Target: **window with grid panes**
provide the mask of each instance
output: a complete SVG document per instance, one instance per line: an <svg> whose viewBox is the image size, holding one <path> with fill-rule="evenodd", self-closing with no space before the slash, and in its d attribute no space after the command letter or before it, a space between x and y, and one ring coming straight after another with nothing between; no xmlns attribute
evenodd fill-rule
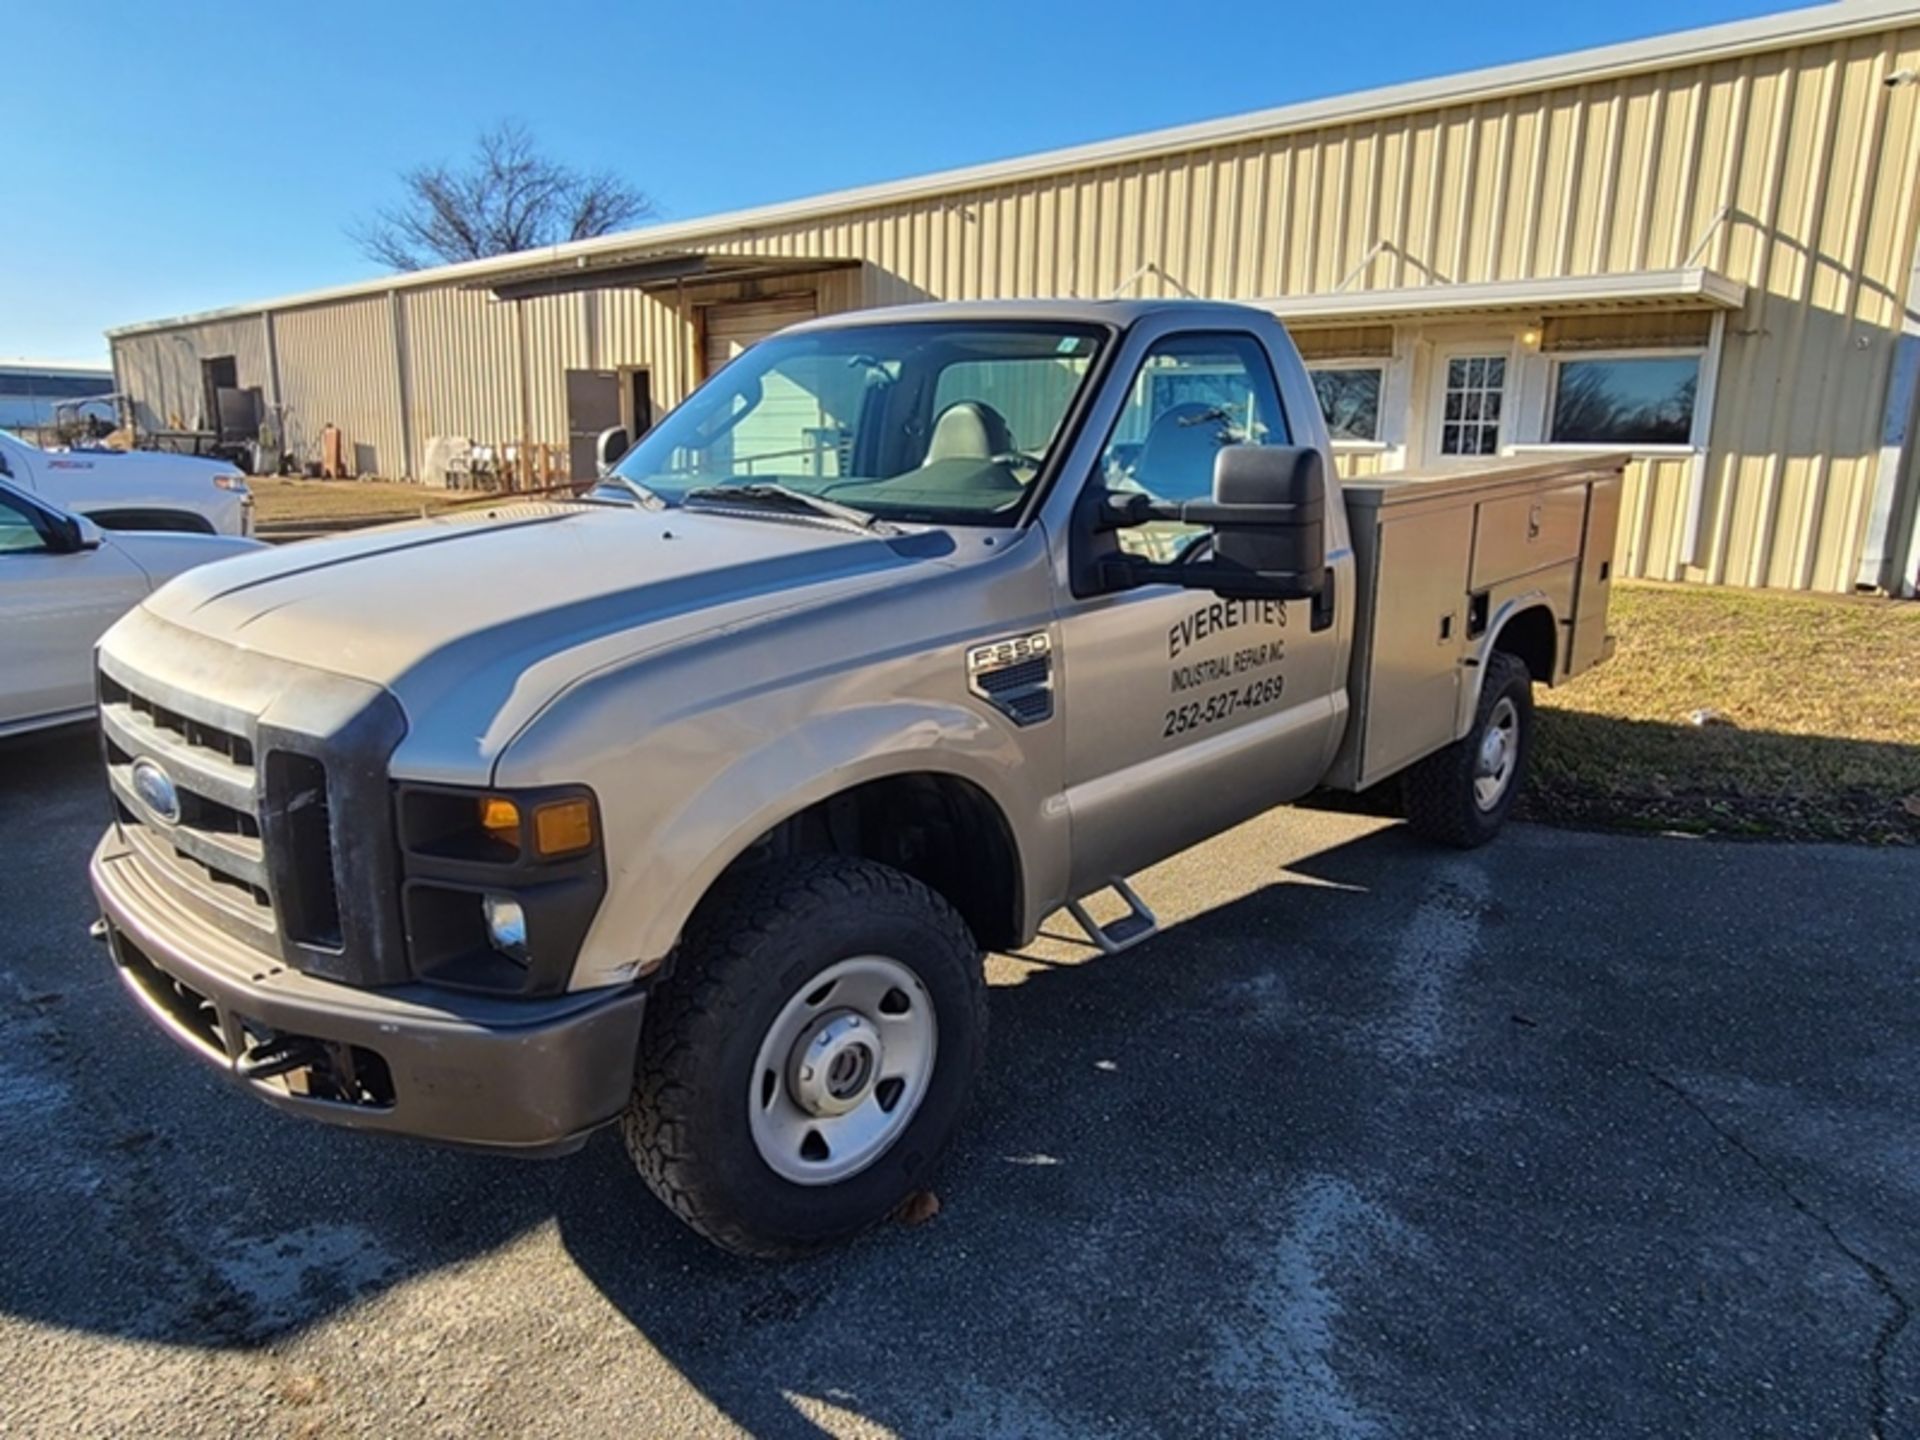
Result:
<svg viewBox="0 0 1920 1440"><path fill-rule="evenodd" d="M1448 360L1441 438L1441 453L1449 456L1497 455L1506 369L1505 356L1455 357Z"/></svg>

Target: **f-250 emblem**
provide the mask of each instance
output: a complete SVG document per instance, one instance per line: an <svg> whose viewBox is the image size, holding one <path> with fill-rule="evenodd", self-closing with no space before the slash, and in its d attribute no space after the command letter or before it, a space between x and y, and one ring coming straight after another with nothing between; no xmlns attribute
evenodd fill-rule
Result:
<svg viewBox="0 0 1920 1440"><path fill-rule="evenodd" d="M1022 727L1048 720L1053 712L1053 697L1050 635L1043 630L970 648L966 656L969 690Z"/></svg>

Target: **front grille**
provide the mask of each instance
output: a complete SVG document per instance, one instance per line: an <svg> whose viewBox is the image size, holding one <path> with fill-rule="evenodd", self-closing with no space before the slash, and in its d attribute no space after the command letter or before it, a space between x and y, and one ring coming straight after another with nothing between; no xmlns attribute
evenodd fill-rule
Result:
<svg viewBox="0 0 1920 1440"><path fill-rule="evenodd" d="M213 718L212 707L193 715L138 690L134 683L103 672L100 676L101 731L109 781L120 830L147 868L172 891L229 931L272 951L279 933L261 824L262 801L253 738L236 717ZM136 781L136 766L156 767L171 785L176 813L162 813Z"/></svg>

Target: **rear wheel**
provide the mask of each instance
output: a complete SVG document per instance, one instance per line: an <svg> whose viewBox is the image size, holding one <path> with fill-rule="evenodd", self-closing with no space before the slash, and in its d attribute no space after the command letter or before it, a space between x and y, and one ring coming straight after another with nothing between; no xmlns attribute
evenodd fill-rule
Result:
<svg viewBox="0 0 1920 1440"><path fill-rule="evenodd" d="M942 898L905 874L866 860L825 857L766 868L723 882L689 927L674 974L653 997L643 1031L635 1089L622 1125L629 1153L649 1186L691 1228L735 1253L773 1257L800 1254L851 1236L887 1215L924 1182L952 1135L979 1063L985 1032L985 989L978 947L964 922Z"/></svg>
<svg viewBox="0 0 1920 1440"><path fill-rule="evenodd" d="M1486 673L1473 726L1464 737L1411 767L1403 783L1409 825L1424 838L1460 848L1473 848L1491 841L1502 827L1523 784L1532 744L1533 713L1530 670L1518 657L1496 651L1487 658Z"/></svg>

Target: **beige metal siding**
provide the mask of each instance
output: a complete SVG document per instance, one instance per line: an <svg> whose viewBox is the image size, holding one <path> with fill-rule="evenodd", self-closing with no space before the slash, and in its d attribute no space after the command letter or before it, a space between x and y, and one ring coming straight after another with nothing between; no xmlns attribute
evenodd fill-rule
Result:
<svg viewBox="0 0 1920 1440"><path fill-rule="evenodd" d="M1616 575L1675 580L1684 578L1678 556L1686 521L1686 502L1691 488L1694 459L1689 456L1639 457L1626 467L1615 549Z"/></svg>
<svg viewBox="0 0 1920 1440"><path fill-rule="evenodd" d="M1840 590L1850 588L1875 474L1882 404L1914 238L1919 87L1885 87L1884 75L1920 63L1920 30L1908 29L1125 163L893 206L829 224L780 227L713 246L742 253L863 254L892 287L950 298L1105 293L1132 279L1131 292L1234 298L1710 265L1753 287L1749 303L1729 326L1697 554L1681 554L1684 523L1653 526L1629 573Z"/></svg>
<svg viewBox="0 0 1920 1440"><path fill-rule="evenodd" d="M405 473L391 298L378 296L281 312L274 316L274 336L288 408L286 422L288 449L301 461L318 460L321 430L331 422L341 430L356 473L393 477Z"/></svg>
<svg viewBox="0 0 1920 1440"><path fill-rule="evenodd" d="M526 434L527 395L522 383L520 334L514 304L495 300L489 293L446 286L401 293L407 363L411 474L421 474L427 442L434 436L464 436L480 444L499 447L518 444Z"/></svg>
<svg viewBox="0 0 1920 1440"><path fill-rule="evenodd" d="M138 423L141 429L212 429L212 417L205 415L201 362L214 357L233 356L239 386L260 388L263 401L271 401L273 389L263 319L258 315L115 339L111 348L119 385L136 397Z"/></svg>

